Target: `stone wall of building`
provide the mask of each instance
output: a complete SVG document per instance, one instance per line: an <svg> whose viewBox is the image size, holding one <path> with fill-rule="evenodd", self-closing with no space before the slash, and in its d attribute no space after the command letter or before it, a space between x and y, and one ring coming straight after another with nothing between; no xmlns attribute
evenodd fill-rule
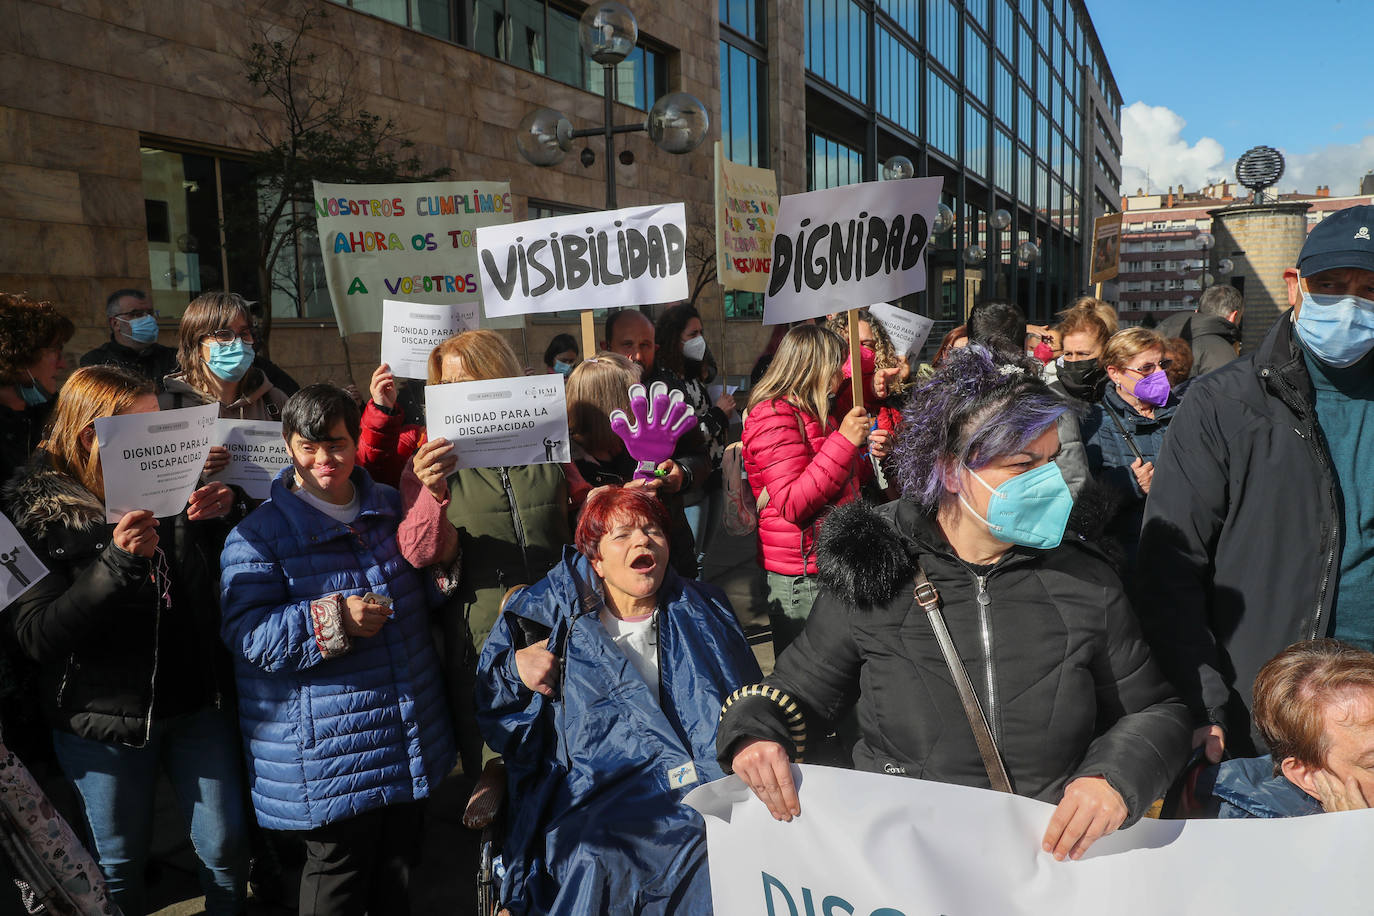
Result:
<svg viewBox="0 0 1374 916"><path fill-rule="evenodd" d="M69 355L76 355L105 339L103 300L113 288L150 286L140 149L146 142L173 143L229 157L254 149L256 126L273 115L253 97L240 60L259 23L239 0L0 0L0 85L8 86L0 107L0 289L25 291L55 301L79 325ZM519 157L513 129L525 112L540 105L561 109L579 126L600 123L603 100L590 93L326 0L307 0L327 13L312 41L322 66L352 78L367 109L405 128L427 168L448 166L457 180L511 180L520 220L529 198L594 209L604 206L604 168L599 140L588 141L599 161L585 169L575 152L556 168L536 168ZM681 157L660 151L641 133L618 138L618 148L634 151L634 165L616 165L620 207L684 199L690 220L709 227L713 204L711 143L719 136L719 55L716 0L634 3L643 34L674 50L668 55L668 91L687 90L707 103L713 130L698 151ZM274 358L303 380L350 378L364 388L377 357L377 335L356 335L345 346L328 320L278 320L272 343ZM714 346L727 347L731 367L749 360L766 337L755 323L725 333L714 320L721 314L719 288L713 282L699 300ZM805 176L803 112L800 100L777 113L787 126L775 133L796 150L775 153L794 185ZM537 363L549 338L571 326L530 319L525 337L511 332L512 343ZM782 77L801 94L800 49L787 48L795 66ZM617 122L643 120L644 112L620 105ZM288 4L262 4L275 17ZM169 327L161 341L173 343Z"/></svg>
<svg viewBox="0 0 1374 916"><path fill-rule="evenodd" d="M1295 266L1307 233L1307 202L1233 207L1210 211L1217 255L1231 257L1235 264L1235 275L1244 278L1245 314L1243 324L1242 352L1251 353L1257 348L1280 313L1288 310L1287 290L1283 275L1284 270Z"/></svg>

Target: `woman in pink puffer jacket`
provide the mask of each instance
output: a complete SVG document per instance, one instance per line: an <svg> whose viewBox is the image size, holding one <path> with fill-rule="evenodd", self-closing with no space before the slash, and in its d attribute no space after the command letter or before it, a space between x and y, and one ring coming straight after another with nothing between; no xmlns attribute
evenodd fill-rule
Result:
<svg viewBox="0 0 1374 916"><path fill-rule="evenodd" d="M855 407L839 421L829 413L830 400L841 386L845 347L841 338L824 328L805 323L787 331L766 374L752 390L742 436L745 468L754 494L760 505L758 530L759 560L766 573L769 613L776 652L780 652L801 632L817 592L814 540L827 510L857 499L861 485L873 474L864 447L880 458L891 449L892 433L885 431L870 432L870 422L864 407Z"/></svg>

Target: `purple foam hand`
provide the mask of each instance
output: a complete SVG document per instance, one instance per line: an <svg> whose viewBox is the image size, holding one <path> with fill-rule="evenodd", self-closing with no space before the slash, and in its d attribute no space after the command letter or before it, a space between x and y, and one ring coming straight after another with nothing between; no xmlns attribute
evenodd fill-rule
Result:
<svg viewBox="0 0 1374 916"><path fill-rule="evenodd" d="M635 384L629 388L631 418L619 409L611 412L610 421L613 431L624 441L627 451L638 463L634 479L654 479L657 466L673 456L679 438L697 425L698 420L686 403L682 391L675 389L669 390L663 382L655 381L647 393L642 384Z"/></svg>

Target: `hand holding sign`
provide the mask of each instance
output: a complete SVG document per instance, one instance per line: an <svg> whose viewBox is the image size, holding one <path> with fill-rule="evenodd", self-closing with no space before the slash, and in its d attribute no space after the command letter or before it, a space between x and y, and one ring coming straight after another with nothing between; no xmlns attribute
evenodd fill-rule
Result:
<svg viewBox="0 0 1374 916"><path fill-rule="evenodd" d="M394 376L388 364L383 361L374 372L371 378L369 391L372 401L379 406L388 410L393 409L397 403L398 395Z"/></svg>
<svg viewBox="0 0 1374 916"><path fill-rule="evenodd" d="M113 542L115 546L129 554L146 558L152 558L159 541L157 530L158 522L150 510L136 510L124 514L119 520L113 532Z"/></svg>
<svg viewBox="0 0 1374 916"><path fill-rule="evenodd" d="M636 421L632 424L623 410L615 410L610 415L611 428L625 443L628 453L638 461L635 479L652 479L658 466L671 457L680 438L697 425L697 419L685 403L683 393L675 388L670 392L664 382L654 382L647 398L644 385L636 384L629 389L631 411Z"/></svg>
<svg viewBox="0 0 1374 916"><path fill-rule="evenodd" d="M426 441L416 452L413 459L413 468L416 476L436 500L441 503L448 498L449 492L447 478L456 469L457 459L453 444L443 437Z"/></svg>

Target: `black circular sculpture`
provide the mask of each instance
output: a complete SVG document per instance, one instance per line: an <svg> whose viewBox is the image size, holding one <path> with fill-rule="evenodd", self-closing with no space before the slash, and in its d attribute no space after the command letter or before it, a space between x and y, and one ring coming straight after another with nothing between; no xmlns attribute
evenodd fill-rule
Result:
<svg viewBox="0 0 1374 916"><path fill-rule="evenodd" d="M1258 197L1265 189L1276 184L1284 173L1285 162L1282 153L1276 149L1266 146L1256 146L1243 153L1237 161L1235 171L1239 183L1255 192Z"/></svg>

